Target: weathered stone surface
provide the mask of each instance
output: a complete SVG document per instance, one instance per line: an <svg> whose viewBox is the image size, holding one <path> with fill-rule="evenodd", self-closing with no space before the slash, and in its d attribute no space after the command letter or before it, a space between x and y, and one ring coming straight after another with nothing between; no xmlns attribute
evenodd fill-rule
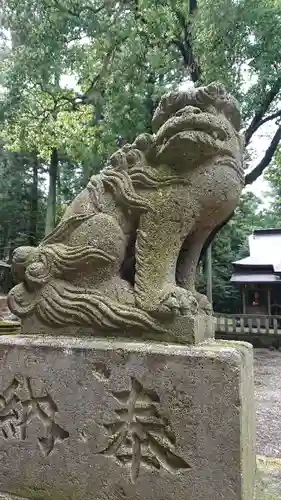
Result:
<svg viewBox="0 0 281 500"><path fill-rule="evenodd" d="M24 500L24 498L22 497L20 497L8 494L2 493L0 493L0 500Z"/></svg>
<svg viewBox="0 0 281 500"><path fill-rule="evenodd" d="M118 333L123 338L132 338L136 339L149 340L153 339L168 342L186 344L194 344L214 337L215 327L215 320L213 316L202 313L193 317L189 315L185 316L177 316L170 324L166 324L162 331L152 332L154 331L147 331L137 327L133 328L133 334L127 327ZM24 321L21 329L23 334L43 334L59 336L65 334L65 327L56 328L54 332L50 332L49 326L43 324L33 318L28 318ZM89 327L77 326L72 326L70 329L71 336L90 336L99 337L99 331ZM110 330L107 335L112 336L112 332ZM102 333L105 337L105 332Z"/></svg>
<svg viewBox="0 0 281 500"><path fill-rule="evenodd" d="M281 459L263 456L257 457L258 472L257 477L256 500L280 500L281 496Z"/></svg>
<svg viewBox="0 0 281 500"><path fill-rule="evenodd" d="M123 340L54 338L39 336L0 337L0 420L1 424L0 445L0 491L38 500L201 500L253 500L255 466L252 349L248 344L210 341L194 347L137 342L127 342Z"/></svg>
<svg viewBox="0 0 281 500"><path fill-rule="evenodd" d="M162 98L152 121L153 135L143 134L114 154L100 174L91 178L87 187L79 194L68 208L62 220L55 230L42 241L38 248L21 247L15 251L13 259L13 272L20 282L10 293L9 306L14 313L22 318L23 332L45 331L58 335L66 329L74 335L78 328L83 333L88 327L92 334L123 336L139 336L139 332L144 332L146 337L166 340L169 332L174 331L178 316L186 318L187 341L201 341L195 334L198 316L211 315L211 309L206 298L195 291L195 273L201 249L211 231L231 214L238 202L243 185L243 142L239 134L240 114L237 102L219 85L213 84L206 87L168 94Z"/></svg>

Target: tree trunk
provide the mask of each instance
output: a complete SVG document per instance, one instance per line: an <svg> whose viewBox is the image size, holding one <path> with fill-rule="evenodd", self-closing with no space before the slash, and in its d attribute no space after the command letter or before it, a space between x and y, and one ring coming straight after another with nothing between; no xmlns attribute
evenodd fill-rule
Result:
<svg viewBox="0 0 281 500"><path fill-rule="evenodd" d="M6 294L10 291L13 286L13 278L12 273L10 268L5 268L3 272L3 277L1 283L1 292L5 294Z"/></svg>
<svg viewBox="0 0 281 500"><path fill-rule="evenodd" d="M45 229L45 235L47 235L53 230L55 226L56 212L56 187L58 175L58 152L57 148L53 148L51 155L51 158L49 170L49 187L47 203L47 207Z"/></svg>
<svg viewBox="0 0 281 500"><path fill-rule="evenodd" d="M84 187L88 184L90 176L93 170L93 167L87 162L82 165L82 186ZM93 165L94 163L94 158L92 161Z"/></svg>
<svg viewBox="0 0 281 500"><path fill-rule="evenodd" d="M35 153L33 157L32 168L32 181L30 201L30 220L29 239L29 243L31 246L35 246L37 242L37 227L38 205L38 161L37 156Z"/></svg>
<svg viewBox="0 0 281 500"><path fill-rule="evenodd" d="M11 224L4 226L2 244L3 248L1 250L1 259L6 260L8 260L10 255L10 252L12 247L11 228Z"/></svg>
<svg viewBox="0 0 281 500"><path fill-rule="evenodd" d="M1 239L0 254L0 260L3 260L5 255L7 244L8 246L9 232L9 226L5 224L3 224Z"/></svg>
<svg viewBox="0 0 281 500"><path fill-rule="evenodd" d="M148 76L147 79L147 91L144 102L144 105L147 112L148 121L147 126L147 131L152 134L152 128L151 124L154 112L156 108L155 103L153 98L155 87L156 78L155 74L151 72Z"/></svg>
<svg viewBox="0 0 281 500"><path fill-rule="evenodd" d="M206 258L206 276L207 292L207 296L209 301L213 306L213 290L212 265L212 244L210 244L207 249Z"/></svg>

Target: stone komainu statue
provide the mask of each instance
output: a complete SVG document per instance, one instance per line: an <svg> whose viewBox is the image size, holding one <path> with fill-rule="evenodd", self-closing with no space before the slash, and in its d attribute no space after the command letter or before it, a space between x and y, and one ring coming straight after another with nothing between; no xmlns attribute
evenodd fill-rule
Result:
<svg viewBox="0 0 281 500"><path fill-rule="evenodd" d="M59 225L35 248L22 246L15 251L13 257L13 273L20 283L11 290L8 301L11 311L22 319L23 332L71 333L87 327L93 334L123 332L133 336L135 332L162 332L181 315L187 317L211 313L206 299L195 292L195 273L201 249L211 231L231 214L238 202L243 185L243 142L239 134L240 114L236 101L219 85L212 84L206 87L168 94L162 98L152 120L153 135L145 134L139 136L133 144L126 145L112 156L100 174L93 176L84 190L78 195L67 209Z"/></svg>

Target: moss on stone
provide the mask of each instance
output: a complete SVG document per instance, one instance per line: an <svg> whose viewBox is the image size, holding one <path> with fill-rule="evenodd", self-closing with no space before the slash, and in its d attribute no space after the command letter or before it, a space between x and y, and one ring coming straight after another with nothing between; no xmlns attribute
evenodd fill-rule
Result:
<svg viewBox="0 0 281 500"><path fill-rule="evenodd" d="M281 496L281 459L265 457L257 457L258 475L257 489L256 500L280 500Z"/></svg>
<svg viewBox="0 0 281 500"><path fill-rule="evenodd" d="M82 500L82 496L76 491L69 494L61 490L48 490L40 488L34 487L24 487L19 490L14 491L13 493L22 497L29 500Z"/></svg>
<svg viewBox="0 0 281 500"><path fill-rule="evenodd" d="M257 475L256 496L255 500L281 500L281 459L277 458L272 458L261 456L257 456ZM70 494L62 490L50 490L34 487L27 486L16 490L12 493L18 498L30 500L83 500L82 494L73 490ZM13 500L14 496L7 494L7 499Z"/></svg>

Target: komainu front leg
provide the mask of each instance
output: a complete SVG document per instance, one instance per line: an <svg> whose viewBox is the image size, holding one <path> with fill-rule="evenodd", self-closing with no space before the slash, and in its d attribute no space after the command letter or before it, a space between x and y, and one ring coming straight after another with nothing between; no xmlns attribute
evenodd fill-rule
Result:
<svg viewBox="0 0 281 500"><path fill-rule="evenodd" d="M155 218L151 214L142 216L137 236L136 247L135 295L136 301L136 305L142 309L152 313L161 314L186 314L191 311L195 313L197 306L197 302L192 293L176 285L175 279L176 265L178 256L182 243L182 234L180 225L174 222L171 222L164 217L160 220Z"/></svg>
<svg viewBox="0 0 281 500"><path fill-rule="evenodd" d="M210 232L209 228L200 228L200 227L192 233L186 240L180 252L177 265L176 278L177 283L183 288L191 292L198 303L200 311L208 315L212 315L212 306L206 296L196 291L195 287L196 271L201 251L204 244Z"/></svg>

